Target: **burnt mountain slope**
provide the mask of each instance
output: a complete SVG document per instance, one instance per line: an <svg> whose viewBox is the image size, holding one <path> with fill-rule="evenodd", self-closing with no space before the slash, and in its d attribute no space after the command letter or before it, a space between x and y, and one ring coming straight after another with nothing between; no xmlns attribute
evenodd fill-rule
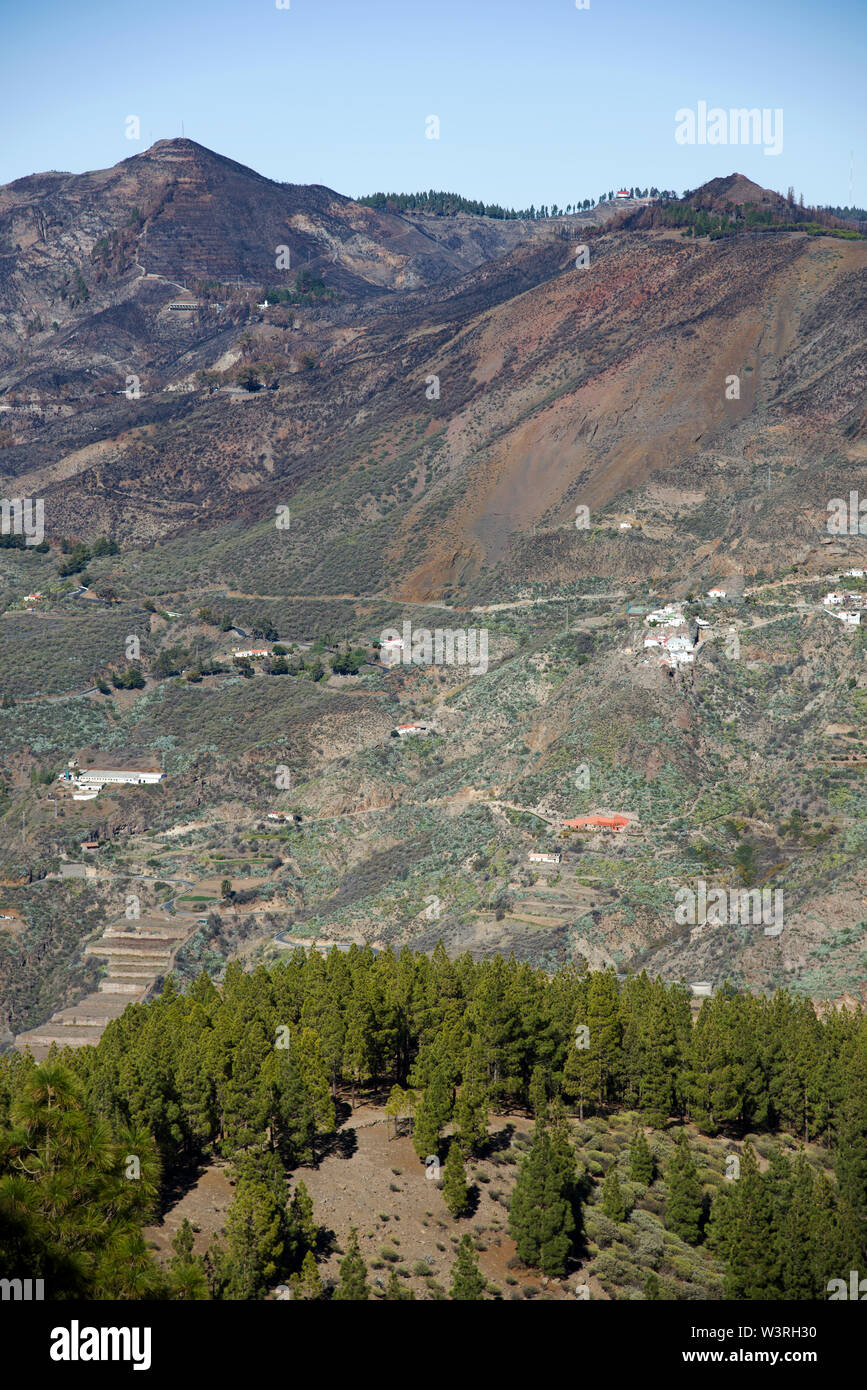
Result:
<svg viewBox="0 0 867 1390"><path fill-rule="evenodd" d="M96 305L130 295L137 280L150 275L176 288L198 280L287 286L301 267L309 267L332 287L357 297L441 281L493 256L520 236L519 224L499 224L480 218L460 219L466 235L433 236L418 219L377 212L324 187L277 183L188 139L163 140L111 168L79 175L56 173L32 175L0 189L0 309L9 328L22 332L35 314L65 322L82 297L78 273ZM288 267L277 270L278 247L288 247ZM0 337L7 365L13 360L8 333Z"/></svg>
<svg viewBox="0 0 867 1390"><path fill-rule="evenodd" d="M269 592L336 592L341 586L427 598L467 583L495 592L501 582L558 581L566 574L643 577L666 572L675 545L688 545L697 570L750 573L816 541L824 526L827 501L863 480L866 244L787 232L709 240L671 231L572 227L590 246L590 266L579 266L562 224L495 223L483 218L414 219L375 212L325 189L276 184L189 141L165 141L109 170L82 176L38 175L0 190L0 226L23 250L4 258L6 394L0 402L0 465L7 491L45 498L48 535L88 536L103 530L135 543L215 528L218 579L239 583L245 545L269 558ZM257 299L275 280L271 250L290 244L293 265L306 255L335 295L305 294L262 311ZM748 181L737 174L698 189L693 200L742 196ZM288 503L305 523L276 538L268 518ZM167 308L181 286L195 283L200 309L178 313ZM590 510L590 532L575 531L575 508ZM257 278L253 287L213 286L232 276ZM611 526L628 516L630 535L611 537ZM27 338L15 329L36 308ZM71 272L79 255L84 294ZM243 379L272 390L240 390Z"/></svg>

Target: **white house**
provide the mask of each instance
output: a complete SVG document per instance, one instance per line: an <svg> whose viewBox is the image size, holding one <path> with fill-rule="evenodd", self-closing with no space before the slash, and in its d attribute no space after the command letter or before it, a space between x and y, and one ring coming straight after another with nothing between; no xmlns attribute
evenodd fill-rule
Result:
<svg viewBox="0 0 867 1390"><path fill-rule="evenodd" d="M672 633L661 643L663 650L661 662L674 670L680 666L693 663L695 649L689 636L685 633Z"/></svg>
<svg viewBox="0 0 867 1390"><path fill-rule="evenodd" d="M645 648L649 648L661 646L665 646L669 640L668 636L658 635L650 635L644 638L643 644Z"/></svg>
<svg viewBox="0 0 867 1390"><path fill-rule="evenodd" d="M861 613L859 610L851 611L841 610L834 615L846 624L856 626L861 624Z"/></svg>
<svg viewBox="0 0 867 1390"><path fill-rule="evenodd" d="M833 591L825 595L822 601L825 606L830 606L842 604L845 600L845 595L840 592Z"/></svg>
<svg viewBox="0 0 867 1390"><path fill-rule="evenodd" d="M726 591L723 589L717 588L713 588L708 591L708 598L726 598Z"/></svg>
<svg viewBox="0 0 867 1390"><path fill-rule="evenodd" d="M397 726L396 731L399 737L418 736L428 732L428 726L425 724L405 724Z"/></svg>
<svg viewBox="0 0 867 1390"><path fill-rule="evenodd" d="M682 614L683 605L679 603L670 603L661 608L650 612L645 617L645 625L677 626L683 621Z"/></svg>
<svg viewBox="0 0 867 1390"><path fill-rule="evenodd" d="M867 571L860 569L851 569L845 572L846 577L855 577L862 578L867 577Z"/></svg>
<svg viewBox="0 0 867 1390"><path fill-rule="evenodd" d="M270 656L270 650L267 646L260 648L255 648L244 650L237 650L232 653L233 659L238 658L265 657Z"/></svg>
<svg viewBox="0 0 867 1390"><path fill-rule="evenodd" d="M676 669L681 666L694 663L694 653L691 651L678 651L671 653L666 651L661 658L661 664Z"/></svg>
<svg viewBox="0 0 867 1390"><path fill-rule="evenodd" d="M620 530L632 529L632 524L628 522L622 522L618 524Z"/></svg>
<svg viewBox="0 0 867 1390"><path fill-rule="evenodd" d="M388 665L398 664L400 662L404 647L404 643L402 638L386 638L381 641L380 646L380 654L383 664Z"/></svg>
<svg viewBox="0 0 867 1390"><path fill-rule="evenodd" d="M562 856L559 852L548 853L531 851L528 857L531 862L539 862L560 864Z"/></svg>

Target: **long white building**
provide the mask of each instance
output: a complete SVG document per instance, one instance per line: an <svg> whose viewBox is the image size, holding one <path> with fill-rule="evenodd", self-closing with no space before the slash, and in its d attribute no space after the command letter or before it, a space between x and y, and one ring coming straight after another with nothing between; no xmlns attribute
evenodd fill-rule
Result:
<svg viewBox="0 0 867 1390"><path fill-rule="evenodd" d="M105 785L140 785L160 783L166 775L153 758L116 755L91 749L83 751L70 761L66 771L60 775L59 780L74 786L75 792L96 795Z"/></svg>
<svg viewBox="0 0 867 1390"><path fill-rule="evenodd" d="M131 785L152 784L161 782L166 774L161 770L138 770L122 768L107 768L96 771L89 771L79 772L75 779L78 785L84 788L109 784L127 784Z"/></svg>

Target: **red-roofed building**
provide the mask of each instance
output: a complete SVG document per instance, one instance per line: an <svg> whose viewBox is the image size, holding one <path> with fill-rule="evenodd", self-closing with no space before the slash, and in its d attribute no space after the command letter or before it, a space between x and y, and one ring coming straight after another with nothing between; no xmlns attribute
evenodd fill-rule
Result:
<svg viewBox="0 0 867 1390"><path fill-rule="evenodd" d="M611 816L592 815L569 820L563 822L563 829L582 830L603 830L622 831L629 823L629 817L616 814Z"/></svg>

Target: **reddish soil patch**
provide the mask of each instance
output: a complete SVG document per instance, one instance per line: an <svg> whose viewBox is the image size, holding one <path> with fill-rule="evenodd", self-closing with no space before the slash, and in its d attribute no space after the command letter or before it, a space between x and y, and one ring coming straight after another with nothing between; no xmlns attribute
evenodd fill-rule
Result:
<svg viewBox="0 0 867 1390"><path fill-rule="evenodd" d="M157 1258L161 1260L172 1256L171 1242L186 1217L197 1230L195 1235L194 1252L204 1255L212 1236L222 1231L226 1213L235 1192L229 1180L229 1165L218 1160L207 1167L195 1183L165 1214L160 1223L144 1228L144 1238L156 1246Z"/></svg>
<svg viewBox="0 0 867 1390"><path fill-rule="evenodd" d="M536 1296L573 1299L583 1276L577 1270L564 1280L546 1279L538 1272L508 1265L515 1255L515 1244L508 1234L508 1204L519 1167L522 1140L534 1127L530 1117L520 1114L493 1116L491 1124L492 1152L488 1158L467 1163L467 1180L474 1189L474 1210L459 1221L450 1216L437 1182L428 1178L407 1134L395 1136L381 1106L359 1104L338 1130L339 1141L316 1168L300 1168L291 1174L291 1187L303 1179L312 1198L316 1221L332 1239L333 1252L319 1260L322 1279L336 1279L352 1226L356 1227L373 1288L384 1288L391 1267L410 1272L401 1285L413 1288L417 1298L432 1297L431 1282L448 1293L457 1243L466 1231L475 1239L481 1272L504 1298ZM171 1241L185 1216L198 1231L195 1244L196 1253L204 1253L212 1235L221 1232L232 1197L228 1164L216 1161L167 1212L163 1220L143 1232L163 1260L171 1254ZM412 1271L422 1260L428 1265L433 1281ZM608 1297L595 1281L590 1281L591 1299ZM398 1258L383 1259L383 1247Z"/></svg>

